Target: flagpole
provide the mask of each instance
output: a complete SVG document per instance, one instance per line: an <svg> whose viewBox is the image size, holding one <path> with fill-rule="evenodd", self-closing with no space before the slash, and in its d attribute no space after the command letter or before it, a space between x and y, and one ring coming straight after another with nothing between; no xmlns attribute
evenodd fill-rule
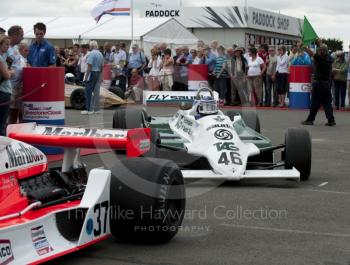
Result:
<svg viewBox="0 0 350 265"><path fill-rule="evenodd" d="M134 37L134 0L131 0L131 46L133 45Z"/></svg>

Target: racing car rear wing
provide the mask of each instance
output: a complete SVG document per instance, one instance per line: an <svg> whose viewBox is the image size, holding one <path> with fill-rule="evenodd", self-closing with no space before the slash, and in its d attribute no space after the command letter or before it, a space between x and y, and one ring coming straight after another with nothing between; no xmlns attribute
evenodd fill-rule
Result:
<svg viewBox="0 0 350 265"><path fill-rule="evenodd" d="M197 95L197 91L146 91L146 89L143 93L143 101L144 105L155 104L176 104L187 103L192 104L195 100ZM219 94L216 92L214 92L214 97L218 102L219 98ZM203 94L207 93L208 96L210 96L210 92L203 92L205 93Z"/></svg>
<svg viewBox="0 0 350 265"><path fill-rule="evenodd" d="M126 150L127 156L132 157L137 157L147 153L150 149L150 136L151 132L149 128L143 129L122 130L104 129L94 129L52 126L48 125L38 125L35 123L27 123L23 124L9 125L7 129L7 134L10 138L34 145L45 146L69 148L105 149L116 150Z"/></svg>

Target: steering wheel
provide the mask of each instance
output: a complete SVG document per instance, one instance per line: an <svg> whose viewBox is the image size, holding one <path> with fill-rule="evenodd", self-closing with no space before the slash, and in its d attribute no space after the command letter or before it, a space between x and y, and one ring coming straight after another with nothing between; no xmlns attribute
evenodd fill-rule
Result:
<svg viewBox="0 0 350 265"><path fill-rule="evenodd" d="M196 100L201 100L201 93L204 92L209 92L211 97L214 98L214 94L212 90L208 87L204 87L203 85L203 87L199 89L196 96Z"/></svg>

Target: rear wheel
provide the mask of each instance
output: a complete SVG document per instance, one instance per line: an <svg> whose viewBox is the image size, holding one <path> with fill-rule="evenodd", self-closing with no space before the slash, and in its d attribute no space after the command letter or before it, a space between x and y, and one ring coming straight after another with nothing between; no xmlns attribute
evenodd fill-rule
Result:
<svg viewBox="0 0 350 265"><path fill-rule="evenodd" d="M310 177L311 172L312 154L312 146L311 139L310 135L308 131L304 129L291 128L286 131L285 136L285 145L286 145L284 154L285 158L285 169L292 169L294 166L300 173L301 181L307 181Z"/></svg>
<svg viewBox="0 0 350 265"><path fill-rule="evenodd" d="M111 92L122 99L125 99L125 94L123 90L121 88L117 87L113 87L109 88L110 93Z"/></svg>
<svg viewBox="0 0 350 265"><path fill-rule="evenodd" d="M119 241L133 243L161 243L169 241L176 235L184 217L185 211L185 191L183 177L181 172L177 166L172 162L167 160L140 158L134 159L125 159L117 162L112 169L111 191L110 193L112 209L110 216L110 222L111 232ZM128 213L128 215L124 214L119 213Z"/></svg>
<svg viewBox="0 0 350 265"><path fill-rule="evenodd" d="M127 129L142 128L146 127L145 120L147 115L145 110L141 109L130 109L127 108L123 109L119 109L114 113L113 120L113 128L120 129Z"/></svg>
<svg viewBox="0 0 350 265"><path fill-rule="evenodd" d="M83 110L85 107L85 90L83 89L75 89L72 93L70 97L70 102L72 107L77 110Z"/></svg>
<svg viewBox="0 0 350 265"><path fill-rule="evenodd" d="M240 115L241 115L242 118L245 124L250 128L259 133L261 133L261 126L259 117L257 113L258 112L246 110L242 111L239 110L235 111L229 111L225 114L233 121L235 116Z"/></svg>

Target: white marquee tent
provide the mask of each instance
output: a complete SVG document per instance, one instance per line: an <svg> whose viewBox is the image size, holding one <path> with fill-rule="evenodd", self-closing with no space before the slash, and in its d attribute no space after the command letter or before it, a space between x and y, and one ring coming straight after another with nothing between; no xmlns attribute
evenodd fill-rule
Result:
<svg viewBox="0 0 350 265"><path fill-rule="evenodd" d="M91 17L43 17L39 18L27 17L22 17L0 18L0 27L7 30L13 25L19 25L23 27L26 39L30 39L34 38L33 30L33 26L36 22L40 21L46 24L47 28L46 38L56 43L65 39L65 45L59 46L70 46L74 42L87 42L88 40L113 41L131 41L132 37L131 32L131 17L116 17L104 16L97 25ZM134 34L133 39L144 47L146 52L154 43L164 42L168 43L172 48L182 45L192 46L196 45L198 38L175 19L161 18L134 18Z"/></svg>

